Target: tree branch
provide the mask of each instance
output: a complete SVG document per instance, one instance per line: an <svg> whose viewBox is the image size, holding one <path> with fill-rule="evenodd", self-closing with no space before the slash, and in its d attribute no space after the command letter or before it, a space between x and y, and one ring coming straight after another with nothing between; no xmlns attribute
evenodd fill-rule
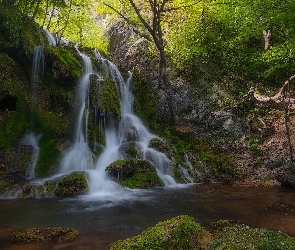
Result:
<svg viewBox="0 0 295 250"><path fill-rule="evenodd" d="M152 41L150 37L146 34L145 34L140 31L134 26L129 18L124 15L119 11L117 10L112 6L104 2L103 3L103 4L112 10L116 13L130 25L135 33L146 39L151 42Z"/></svg>

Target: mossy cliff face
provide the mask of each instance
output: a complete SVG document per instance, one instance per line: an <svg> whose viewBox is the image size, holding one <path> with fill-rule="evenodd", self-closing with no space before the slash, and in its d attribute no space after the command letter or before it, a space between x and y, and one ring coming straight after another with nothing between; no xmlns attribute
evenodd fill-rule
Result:
<svg viewBox="0 0 295 250"><path fill-rule="evenodd" d="M40 135L39 144L40 151L35 173L37 177L45 177L55 172L56 168L56 163L65 142L70 135L72 124L72 118L71 116L76 85L82 73L82 68L81 59L74 47L54 47L49 45L43 29L27 17L21 16L19 11L9 4L2 4L0 10L0 152L4 157L3 161L7 163L14 169L18 169L20 164L11 164L17 161L22 155L16 156L12 161L12 155L8 156L9 149L18 144L23 136L29 132L33 132L36 136ZM42 46L44 55L44 69L36 83L34 97L32 93L33 51L36 46Z"/></svg>

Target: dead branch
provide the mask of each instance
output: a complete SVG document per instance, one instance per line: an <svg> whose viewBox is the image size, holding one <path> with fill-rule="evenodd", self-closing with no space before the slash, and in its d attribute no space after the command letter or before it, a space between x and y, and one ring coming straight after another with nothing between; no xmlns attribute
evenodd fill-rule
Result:
<svg viewBox="0 0 295 250"><path fill-rule="evenodd" d="M255 93L254 89L251 89L248 94L248 96L251 100L256 102L261 103L278 104L283 103L288 106L289 109L295 109L295 98L287 98L288 94L287 95L289 84L292 83L295 79L295 75L293 75L286 81L278 92L278 93L271 97L258 94L259 93Z"/></svg>

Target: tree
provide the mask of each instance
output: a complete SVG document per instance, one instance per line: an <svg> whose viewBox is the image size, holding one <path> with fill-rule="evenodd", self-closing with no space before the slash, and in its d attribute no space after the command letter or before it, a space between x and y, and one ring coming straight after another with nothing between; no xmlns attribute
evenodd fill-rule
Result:
<svg viewBox="0 0 295 250"><path fill-rule="evenodd" d="M172 98L172 87L167 74L167 61L165 49L165 42L163 30L162 28L163 22L169 12L178 10L198 3L200 1L194 1L191 3L187 2L186 4L177 4L177 1L167 0L154 0L142 1L126 0L123 5L123 9L121 11L115 8L111 5L105 2L103 3L114 11L121 17L131 25L133 26L134 31L143 37L153 42L157 50L158 54L158 76L160 85L162 86L166 94L170 115L170 124L174 125L176 121L175 109ZM132 10L135 15L137 19L135 20L125 14L128 12L128 8ZM142 27L137 27L139 23Z"/></svg>

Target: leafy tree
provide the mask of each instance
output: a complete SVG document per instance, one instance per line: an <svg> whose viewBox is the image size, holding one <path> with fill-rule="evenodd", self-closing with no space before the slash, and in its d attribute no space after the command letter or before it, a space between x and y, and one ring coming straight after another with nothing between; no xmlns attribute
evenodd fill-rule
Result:
<svg viewBox="0 0 295 250"><path fill-rule="evenodd" d="M183 1L183 2L168 0L155 0L143 1L127 0L122 2L121 11L105 1L104 4L117 13L121 17L130 24L133 25L134 31L154 44L158 53L158 69L159 81L166 93L170 114L170 123L175 124L175 109L172 100L172 87L167 75L167 62L165 49L166 43L163 28L164 27L163 23L169 19L169 12L177 10L195 4L198 2Z"/></svg>

